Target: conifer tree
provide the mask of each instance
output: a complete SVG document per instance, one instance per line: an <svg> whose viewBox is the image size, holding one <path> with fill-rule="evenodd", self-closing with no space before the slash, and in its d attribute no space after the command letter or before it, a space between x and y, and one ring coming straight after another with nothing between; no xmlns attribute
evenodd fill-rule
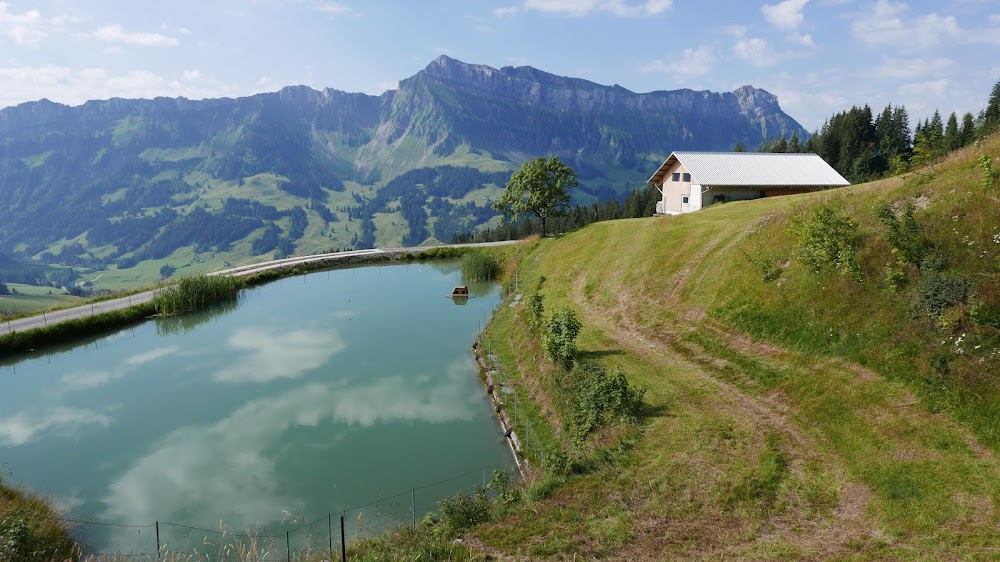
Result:
<svg viewBox="0 0 1000 562"><path fill-rule="evenodd" d="M943 142L943 148L944 152L950 152L962 147L962 141L956 113L952 112L949 117L944 131Z"/></svg>
<svg viewBox="0 0 1000 562"><path fill-rule="evenodd" d="M788 142L787 152L794 153L798 153L802 152L802 146L801 141L796 131L793 131L791 136Z"/></svg>
<svg viewBox="0 0 1000 562"><path fill-rule="evenodd" d="M980 122L977 135L981 137L1000 129L1000 79L994 86L991 93L986 107L980 114Z"/></svg>
<svg viewBox="0 0 1000 562"><path fill-rule="evenodd" d="M968 112L964 114L960 133L962 144L962 146L967 146L972 143L975 137L975 129L974 118L972 114Z"/></svg>

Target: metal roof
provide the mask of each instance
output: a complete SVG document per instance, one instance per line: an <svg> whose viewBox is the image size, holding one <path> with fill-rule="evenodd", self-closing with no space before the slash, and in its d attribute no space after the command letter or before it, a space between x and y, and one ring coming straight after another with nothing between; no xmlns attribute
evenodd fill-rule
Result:
<svg viewBox="0 0 1000 562"><path fill-rule="evenodd" d="M759 186L763 187L802 186L829 187L850 185L851 184L816 154L788 153L714 152L673 152L647 182L661 185L664 175L678 160L692 176L692 182L707 186Z"/></svg>

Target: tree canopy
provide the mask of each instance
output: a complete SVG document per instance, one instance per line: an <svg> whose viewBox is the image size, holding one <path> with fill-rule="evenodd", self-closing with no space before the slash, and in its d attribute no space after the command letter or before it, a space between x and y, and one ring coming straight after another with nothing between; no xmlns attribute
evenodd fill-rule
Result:
<svg viewBox="0 0 1000 562"><path fill-rule="evenodd" d="M568 189L578 186L577 178L572 169L553 155L547 159L542 157L526 162L512 174L501 197L493 204L493 208L502 213L504 221L512 220L516 221L530 214L539 218L542 226L542 236L546 236L546 220L551 217L564 216L569 209L570 197Z"/></svg>

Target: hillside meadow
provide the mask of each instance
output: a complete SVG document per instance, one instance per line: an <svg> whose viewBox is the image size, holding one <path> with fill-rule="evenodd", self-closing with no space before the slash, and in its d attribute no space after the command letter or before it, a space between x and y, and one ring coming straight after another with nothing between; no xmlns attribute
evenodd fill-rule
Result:
<svg viewBox="0 0 1000 562"><path fill-rule="evenodd" d="M507 257L507 290L515 274L522 304L501 307L481 341L497 359L501 380L517 397L531 475L522 493L491 507L468 498L449 505L445 518L351 547L351 560L593 560L984 560L1000 556L1000 417L996 376L1000 369L1000 187L979 158L1000 153L1000 139L995 137L914 173L873 183L814 194L720 204L690 215L600 222L559 238L536 241ZM546 316L571 309L581 321L578 356L644 389L644 419L637 425L612 424L579 439L572 433L561 394L580 381L581 370L567 371L548 360L527 304L539 294Z"/></svg>
<svg viewBox="0 0 1000 562"><path fill-rule="evenodd" d="M547 312L570 307L582 318L581 352L646 388L649 416L636 437L612 442L615 462L591 463L550 496L518 516L474 533L488 546L516 558L683 559L978 559L998 556L998 383L1000 347L995 312L1000 256L1000 183L986 185L979 155L999 153L996 138L907 176L823 193L718 205L690 215L598 223L556 240L546 240L521 261L521 285L543 295ZM504 309L487 335L509 369L522 372L542 410L550 399L535 381L558 376L525 337L524 309ZM879 212L887 204L901 223L910 202L917 227L911 236L933 264L906 264ZM839 240L852 249L817 265L804 240L828 250ZM575 453L593 459L606 444L595 440Z"/></svg>

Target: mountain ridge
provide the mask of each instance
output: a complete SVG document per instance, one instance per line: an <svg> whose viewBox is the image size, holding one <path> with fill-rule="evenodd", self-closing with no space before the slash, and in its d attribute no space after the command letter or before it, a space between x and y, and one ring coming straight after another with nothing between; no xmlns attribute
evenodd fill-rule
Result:
<svg viewBox="0 0 1000 562"><path fill-rule="evenodd" d="M322 244L335 248L420 242L424 233L442 240L496 220L490 206L505 181L497 176L538 155L557 155L576 170L582 183L574 198L582 204L619 196L644 183L651 169L673 150L728 150L738 143L752 147L769 138L794 132L804 139L809 134L781 109L774 95L749 85L724 93L686 89L645 93L549 73L529 66L494 68L442 56L380 96L299 85L244 97L199 99L173 98L91 100L74 107L44 99L0 109L0 249L22 260L105 269L153 260L191 260L187 265L244 259L264 253L294 254ZM187 217L197 209L213 235L180 231L193 227ZM297 207L304 215L292 229L287 219ZM378 193L394 181L392 199ZM234 208L254 216L231 215ZM438 172L409 174L427 168Z"/></svg>

